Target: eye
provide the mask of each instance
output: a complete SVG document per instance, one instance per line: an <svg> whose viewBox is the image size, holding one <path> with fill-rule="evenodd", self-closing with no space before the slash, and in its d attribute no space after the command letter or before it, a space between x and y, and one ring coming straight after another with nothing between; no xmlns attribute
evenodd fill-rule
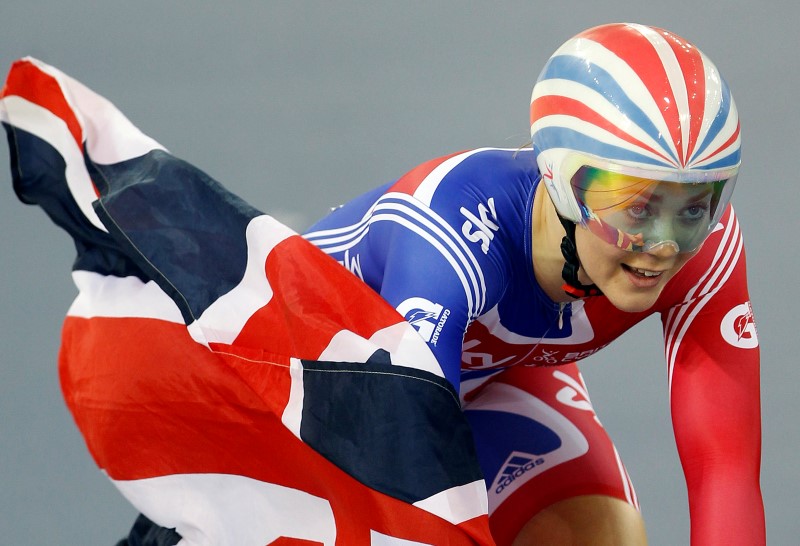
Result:
<svg viewBox="0 0 800 546"><path fill-rule="evenodd" d="M626 209L626 213L633 219L638 221L642 221L647 220L651 216L651 212L648 206L644 204L640 203L634 203Z"/></svg>
<svg viewBox="0 0 800 546"><path fill-rule="evenodd" d="M684 220L691 221L697 221L705 218L708 211L708 206L704 204L693 204L686 207L681 211L680 215Z"/></svg>

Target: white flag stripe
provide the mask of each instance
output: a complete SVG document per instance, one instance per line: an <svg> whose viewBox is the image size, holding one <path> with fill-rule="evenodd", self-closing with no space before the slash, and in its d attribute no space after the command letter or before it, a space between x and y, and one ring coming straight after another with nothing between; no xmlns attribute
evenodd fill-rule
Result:
<svg viewBox="0 0 800 546"><path fill-rule="evenodd" d="M414 506L438 516L455 525L486 514L488 510L488 498L486 494L486 483L481 479L468 484L462 485L438 493L428 498L415 502Z"/></svg>
<svg viewBox="0 0 800 546"><path fill-rule="evenodd" d="M206 345L214 342L232 344L239 335L245 324L256 311L269 303L273 295L273 291L264 272L264 265L270 252L282 241L297 234L268 215L261 215L251 220L246 229L248 255L246 268L241 282L230 291L214 301L190 327L191 336L199 343Z"/></svg>
<svg viewBox="0 0 800 546"><path fill-rule="evenodd" d="M204 474L178 474L135 480L112 480L114 484L135 507L154 522L166 528L174 528L183 537L178 546L264 546L285 535L321 543L327 546L335 546L336 527L330 501L299 490L238 475L209 473Z"/></svg>
<svg viewBox="0 0 800 546"><path fill-rule="evenodd" d="M97 200L97 195L87 170L81 148L76 142L65 121L45 108L17 96L7 96L2 101L10 124L43 140L55 149L65 162L64 175L70 192L75 202L83 214L94 227L107 233L107 231L92 207L92 203Z"/></svg>
<svg viewBox="0 0 800 546"><path fill-rule="evenodd" d="M136 128L110 101L94 92L81 83L53 67L31 57L25 59L35 65L38 69L56 79L67 102L82 128L88 152L93 161L102 164L111 164L142 156L153 149L165 149L162 145ZM108 131L106 127L114 127L114 131Z"/></svg>

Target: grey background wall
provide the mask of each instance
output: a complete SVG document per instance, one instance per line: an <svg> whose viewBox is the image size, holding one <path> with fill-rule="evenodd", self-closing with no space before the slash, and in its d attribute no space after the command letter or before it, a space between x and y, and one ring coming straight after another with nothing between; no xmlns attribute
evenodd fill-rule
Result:
<svg viewBox="0 0 800 546"><path fill-rule="evenodd" d="M394 3L358 2L116 2L4 0L0 6L0 69L4 74L13 59L30 54L58 67L108 97L140 127L179 156L194 163L257 206L300 230L334 206L437 155L475 146L516 146L527 141L529 91L546 58L568 37L585 28L610 21L640 22L665 27L692 40L717 63L733 90L742 116L745 160L734 200L747 242L751 291L762 345L764 438L762 478L770 544L793 544L799 534L796 451L799 443L795 319L798 242L797 142L799 129L796 23L800 9L795 1L647 2L618 0L595 3L576 0L487 3L405 1ZM0 544L112 544L125 533L136 514L95 467L60 396L56 365L60 321L76 292L68 273L74 254L70 240L36 209L19 204L11 191L7 152L0 152L0 340ZM689 528L685 488L670 429L660 323L653 318L586 362L583 368L597 411L616 441L636 485L653 545L687 544Z"/></svg>

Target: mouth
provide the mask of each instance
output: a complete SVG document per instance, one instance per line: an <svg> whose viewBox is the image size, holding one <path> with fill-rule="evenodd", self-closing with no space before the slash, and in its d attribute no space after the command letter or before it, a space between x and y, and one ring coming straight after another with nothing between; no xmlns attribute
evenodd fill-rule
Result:
<svg viewBox="0 0 800 546"><path fill-rule="evenodd" d="M637 268L623 264L623 268L629 271L638 276L646 277L650 278L653 277L657 277L663 274L663 271L657 271L645 269Z"/></svg>
<svg viewBox="0 0 800 546"><path fill-rule="evenodd" d="M638 287L643 288L649 288L657 285L660 280L660 278L664 273L664 271L658 271L633 267L626 264L622 264L622 267L633 284Z"/></svg>

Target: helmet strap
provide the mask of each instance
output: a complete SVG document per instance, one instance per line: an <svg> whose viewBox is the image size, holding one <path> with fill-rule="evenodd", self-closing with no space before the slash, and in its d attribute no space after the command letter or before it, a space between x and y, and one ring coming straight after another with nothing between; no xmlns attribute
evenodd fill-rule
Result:
<svg viewBox="0 0 800 546"><path fill-rule="evenodd" d="M575 237L576 223L565 219L559 214L559 219L567 234L562 238L561 247L561 251L565 261L562 271L562 277L566 283L561 288L572 298L582 298L602 295L602 291L594 284L586 285L581 283L578 278L578 274L580 267L580 261L577 252Z"/></svg>

